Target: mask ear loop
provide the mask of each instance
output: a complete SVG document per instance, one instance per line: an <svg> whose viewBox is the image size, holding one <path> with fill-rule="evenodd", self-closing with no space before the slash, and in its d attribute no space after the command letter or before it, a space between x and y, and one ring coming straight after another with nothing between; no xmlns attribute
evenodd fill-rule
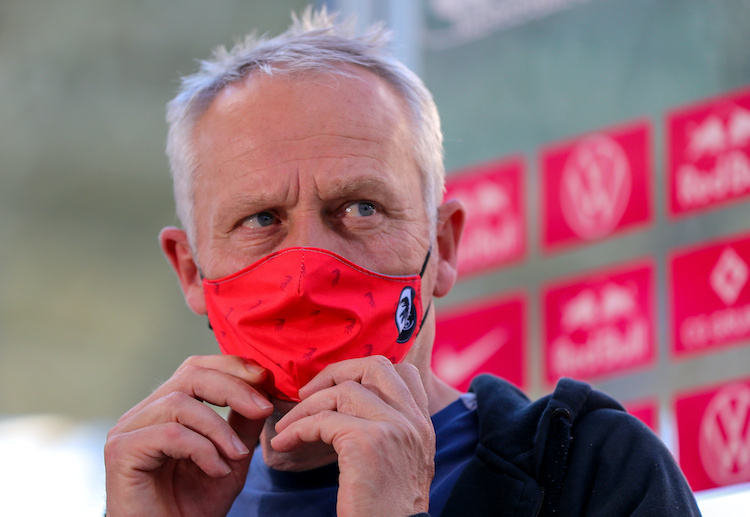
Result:
<svg viewBox="0 0 750 517"><path fill-rule="evenodd" d="M424 261L421 269L419 273L420 278L422 277L424 273L429 262L429 261L431 254L431 250L432 246L431 243L428 249L426 257Z"/></svg>
<svg viewBox="0 0 750 517"><path fill-rule="evenodd" d="M198 267L198 271L199 277L201 281L201 282L206 279L200 267ZM208 329L212 331L213 333L213 329L207 314L206 315L206 321Z"/></svg>
<svg viewBox="0 0 750 517"><path fill-rule="evenodd" d="M432 303L432 297L430 297L430 301L426 309L420 322L419 329L415 337L418 336L422 329L425 321L429 313ZM428 249L427 254L419 274L420 279L422 278L425 271L429 262L432 247L431 243Z"/></svg>

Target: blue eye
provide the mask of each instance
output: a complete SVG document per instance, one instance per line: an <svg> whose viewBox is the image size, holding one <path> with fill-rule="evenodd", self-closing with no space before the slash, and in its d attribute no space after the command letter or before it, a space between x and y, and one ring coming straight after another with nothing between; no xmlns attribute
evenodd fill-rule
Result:
<svg viewBox="0 0 750 517"><path fill-rule="evenodd" d="M377 211L373 203L359 201L361 202L355 202L347 206L345 209L346 214L351 216L358 217L364 217L374 215Z"/></svg>
<svg viewBox="0 0 750 517"><path fill-rule="evenodd" d="M276 222L276 217L269 212L260 212L248 217L243 221L242 225L247 227L254 228L266 227L271 225Z"/></svg>

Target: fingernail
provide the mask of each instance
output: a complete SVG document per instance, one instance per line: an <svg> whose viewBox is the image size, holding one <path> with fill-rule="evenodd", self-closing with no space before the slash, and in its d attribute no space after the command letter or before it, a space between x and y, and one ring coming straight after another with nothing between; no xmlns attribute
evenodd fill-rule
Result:
<svg viewBox="0 0 750 517"><path fill-rule="evenodd" d="M231 467L222 460L220 458L219 463L219 465L223 472L223 476L228 476L232 471Z"/></svg>
<svg viewBox="0 0 750 517"><path fill-rule="evenodd" d="M271 403L259 394L256 392L251 392L250 396L254 403L260 408L265 410L273 407Z"/></svg>
<svg viewBox="0 0 750 517"><path fill-rule="evenodd" d="M237 452L242 455L246 455L250 452L246 445L240 440L238 436L232 434L232 442L234 447Z"/></svg>
<svg viewBox="0 0 750 517"><path fill-rule="evenodd" d="M259 375L265 371L265 369L259 365L253 362L246 362L245 364L246 368L251 374L255 375Z"/></svg>

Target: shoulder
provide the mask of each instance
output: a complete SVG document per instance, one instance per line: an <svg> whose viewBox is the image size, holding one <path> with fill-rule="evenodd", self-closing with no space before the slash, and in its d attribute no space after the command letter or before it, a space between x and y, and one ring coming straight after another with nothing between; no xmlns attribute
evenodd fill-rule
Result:
<svg viewBox="0 0 750 517"><path fill-rule="evenodd" d="M559 499L561 510L571 501L587 501L588 508L600 510L604 515L683 516L700 515L694 496L673 456L662 441L644 424L625 412L608 409L599 409L583 415L573 426L566 474Z"/></svg>
<svg viewBox="0 0 750 517"><path fill-rule="evenodd" d="M489 375L482 375L473 380L470 390L476 394L478 415L482 434L490 437L499 432L505 436L505 443L510 438L515 441L524 442L529 449L538 447L547 442L550 424L556 420L562 420L577 426L584 417L588 417L586 425L597 427L596 421L600 418L630 421L622 406L613 399L593 389L586 383L569 379L561 379L552 393L532 402L522 391L505 380Z"/></svg>
<svg viewBox="0 0 750 517"><path fill-rule="evenodd" d="M663 443L648 427L626 412L618 402L585 383L563 378L551 394L532 402L519 390L503 380L484 375L472 383L472 391L476 392L482 443L496 455L512 462L538 483L545 493L545 509L559 508L561 515L581 515L590 512L603 515L699 515L693 495L672 455Z"/></svg>
<svg viewBox="0 0 750 517"><path fill-rule="evenodd" d="M471 388L477 395L477 405L481 434L499 453L507 453L511 448L534 461L527 469L531 475L538 476L543 468L546 454L562 445L567 452L567 463L589 461L589 472L600 462L605 469L614 459L636 463L641 459L647 459L644 463L653 464L659 461L672 461L671 455L659 438L644 424L624 410L618 402L583 382L562 378L552 393L532 402L518 389L505 381L485 374L474 381Z"/></svg>

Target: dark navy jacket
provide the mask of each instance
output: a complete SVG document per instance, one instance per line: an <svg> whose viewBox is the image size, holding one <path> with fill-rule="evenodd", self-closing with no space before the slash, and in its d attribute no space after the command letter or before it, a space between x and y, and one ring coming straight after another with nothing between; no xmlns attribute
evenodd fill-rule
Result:
<svg viewBox="0 0 750 517"><path fill-rule="evenodd" d="M518 389L501 379L486 375L476 378L469 389L476 394L480 434L476 457L468 465L452 491L442 516L595 516L600 517L627 516L696 516L700 514L689 486L671 454L658 437L639 421L626 413L618 403L584 383L567 379L561 380L553 393L533 403Z"/></svg>

